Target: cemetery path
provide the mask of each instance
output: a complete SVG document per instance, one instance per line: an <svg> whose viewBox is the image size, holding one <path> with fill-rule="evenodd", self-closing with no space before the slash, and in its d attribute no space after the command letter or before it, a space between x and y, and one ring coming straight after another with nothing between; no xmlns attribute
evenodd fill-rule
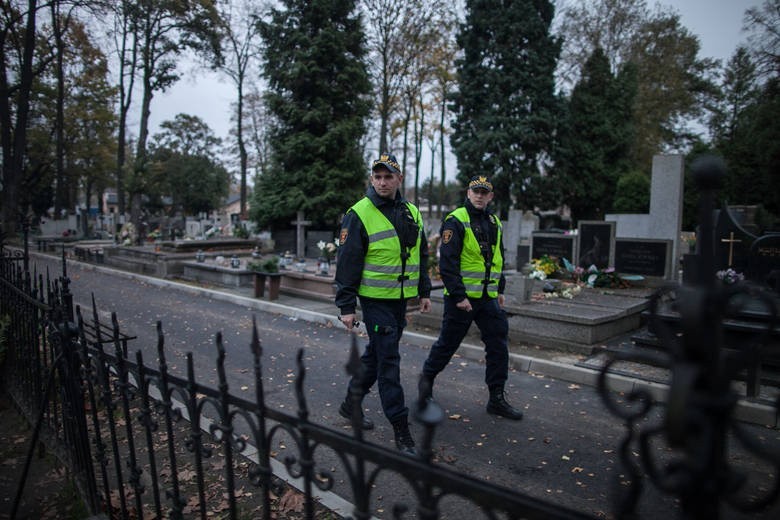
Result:
<svg viewBox="0 0 780 520"><path fill-rule="evenodd" d="M609 413L594 388L561 381L539 374L511 371L507 388L508 400L525 411L525 419L515 423L485 413L484 363L456 356L449 367L437 378L434 394L448 417L435 433L436 460L472 476L602 518L614 518L613 491L628 483L616 454L625 434L621 423ZM303 347L307 370L305 388L312 421L338 429L351 429L336 411L345 394L348 378L345 372L350 334L343 329L252 309L239 299L232 302L180 290L172 286L119 276L106 269L85 268L69 261L68 270L75 302L89 311L93 294L106 322L115 311L123 332L138 337L130 343L130 353L140 349L147 361L156 359L156 321L162 321L169 369L183 376L186 352L193 352L197 377L216 386L215 333L222 331L231 392L251 398L254 390L249 349L253 316L257 321L263 349L266 394L269 406L294 413L296 405L293 391L296 352ZM416 397L416 379L433 339L410 336L402 342L402 378L409 406ZM391 517L393 504L410 500L411 490L391 477L380 477L372 504L376 517ZM681 514L677 502L647 485L640 505L643 518L659 518ZM392 429L382 415L376 391L366 397L367 414L378 426L364 437L369 441L392 447ZM731 458L753 478L766 481L778 478L766 465L756 462L735 447ZM352 502L344 474L335 454L323 452L319 464L335 471L337 482L335 492ZM442 506L443 518L468 518L470 507L446 498ZM780 430L747 425L763 443L780 447ZM727 510L723 518L780 518L780 505L763 515L743 515ZM57 259L36 257L40 269L58 272ZM659 442L657 454L668 459L669 450ZM281 459L286 448L281 440L275 447ZM660 420L658 414L645 420L645 427ZM412 433L419 438L422 429L413 424Z"/></svg>

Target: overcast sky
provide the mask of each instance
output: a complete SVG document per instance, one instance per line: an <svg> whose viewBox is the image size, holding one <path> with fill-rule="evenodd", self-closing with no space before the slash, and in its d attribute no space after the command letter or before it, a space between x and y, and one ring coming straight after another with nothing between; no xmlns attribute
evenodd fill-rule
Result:
<svg viewBox="0 0 780 520"><path fill-rule="evenodd" d="M185 113L198 116L210 126L217 137L228 138L230 126L230 104L235 101L235 87L219 75L191 67L180 71L182 79L168 92L156 94L152 102L151 127L152 134L156 133L160 122L172 119L177 113ZM725 62L732 54L738 45L746 40L746 36L741 30L745 9L762 5L762 0L661 0L660 4L677 10L680 14L682 25L699 37L701 45L700 56L719 59ZM649 0L648 4L653 5L653 1Z"/></svg>

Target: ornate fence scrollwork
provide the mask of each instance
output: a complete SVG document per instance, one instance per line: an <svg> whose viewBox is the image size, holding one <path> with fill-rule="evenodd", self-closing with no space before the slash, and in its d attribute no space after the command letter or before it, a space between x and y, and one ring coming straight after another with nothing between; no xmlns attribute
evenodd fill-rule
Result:
<svg viewBox="0 0 780 520"><path fill-rule="evenodd" d="M732 384L739 376L760 362L767 349L766 344L777 322L776 300L763 289L746 284L728 286L716 283L715 277L712 221L714 193L724 175L724 164L714 157L702 157L693 164L692 172L701 192L698 271L699 275L695 284L662 288L651 298L649 326L659 338L663 351L614 353L601 369L598 389L607 407L624 422L627 432L620 449L621 460L631 482L619 506L619 516L626 517L634 516L645 477L662 491L679 497L684 515L691 518L714 519L721 517L723 503L743 512L759 511L777 500L780 490L780 479L755 485L748 491L754 494L767 487L762 497L748 501L746 495L750 482L730 466L727 456L729 434L761 460L773 466L775 475L780 474L780 453L764 447L733 416L739 397ZM669 369L669 389L661 422L647 425L644 421L656 405L649 392L641 390L630 392L622 402L609 388L608 375L614 364L626 361L646 364ZM738 316L747 301L764 308L766 319L759 333L737 348L725 348L723 321ZM679 332L659 317L661 301L672 300L679 317ZM660 461L659 450L653 448L653 442L665 442L673 453ZM633 449L639 452L638 463L632 455Z"/></svg>

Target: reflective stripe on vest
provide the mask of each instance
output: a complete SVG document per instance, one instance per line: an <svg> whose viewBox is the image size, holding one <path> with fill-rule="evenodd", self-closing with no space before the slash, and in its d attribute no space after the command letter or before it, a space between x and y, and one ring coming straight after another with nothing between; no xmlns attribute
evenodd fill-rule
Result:
<svg viewBox="0 0 780 520"><path fill-rule="evenodd" d="M460 259L460 275L466 291L466 295L471 298L479 298L483 297L483 291L486 274L486 262L481 253L479 243L471 227L470 217L465 207L459 207L445 218L455 218L463 224L464 230L463 246ZM492 248L492 263L487 281L487 295L495 299L498 295L498 283L502 272L503 260L500 249L502 231L500 222L496 217L491 215L498 228L496 242ZM444 295L449 294L445 286Z"/></svg>
<svg viewBox="0 0 780 520"><path fill-rule="evenodd" d="M392 224L373 203L369 198L365 197L350 208L360 219L368 235L369 242L358 292L360 296L382 299L412 298L417 296L420 271L420 239L418 235L416 244L409 252L409 257L403 270L400 240ZM421 215L415 206L408 204L413 217L422 230Z"/></svg>

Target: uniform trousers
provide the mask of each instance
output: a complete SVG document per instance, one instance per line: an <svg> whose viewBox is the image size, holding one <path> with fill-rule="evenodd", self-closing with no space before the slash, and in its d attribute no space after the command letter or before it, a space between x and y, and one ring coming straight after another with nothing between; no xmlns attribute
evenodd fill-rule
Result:
<svg viewBox="0 0 780 520"><path fill-rule="evenodd" d="M508 322L505 311L500 307L496 298L469 298L472 308L470 312L459 309L452 297L444 296L444 313L442 327L438 338L432 346L422 371L425 376L433 378L445 368L465 337L472 323L476 323L480 331L482 340L485 346L486 362L485 382L489 388L503 387L508 377L508 348L507 344Z"/></svg>
<svg viewBox="0 0 780 520"><path fill-rule="evenodd" d="M406 300L384 300L360 297L360 301L363 319L369 336L369 341L361 358L363 374L361 380L350 381L349 388L355 388L354 383L358 384L364 395L368 393L373 385L377 383L379 395L384 414L391 423L409 415L405 403L404 394L400 379L400 361L399 342L406 324Z"/></svg>

